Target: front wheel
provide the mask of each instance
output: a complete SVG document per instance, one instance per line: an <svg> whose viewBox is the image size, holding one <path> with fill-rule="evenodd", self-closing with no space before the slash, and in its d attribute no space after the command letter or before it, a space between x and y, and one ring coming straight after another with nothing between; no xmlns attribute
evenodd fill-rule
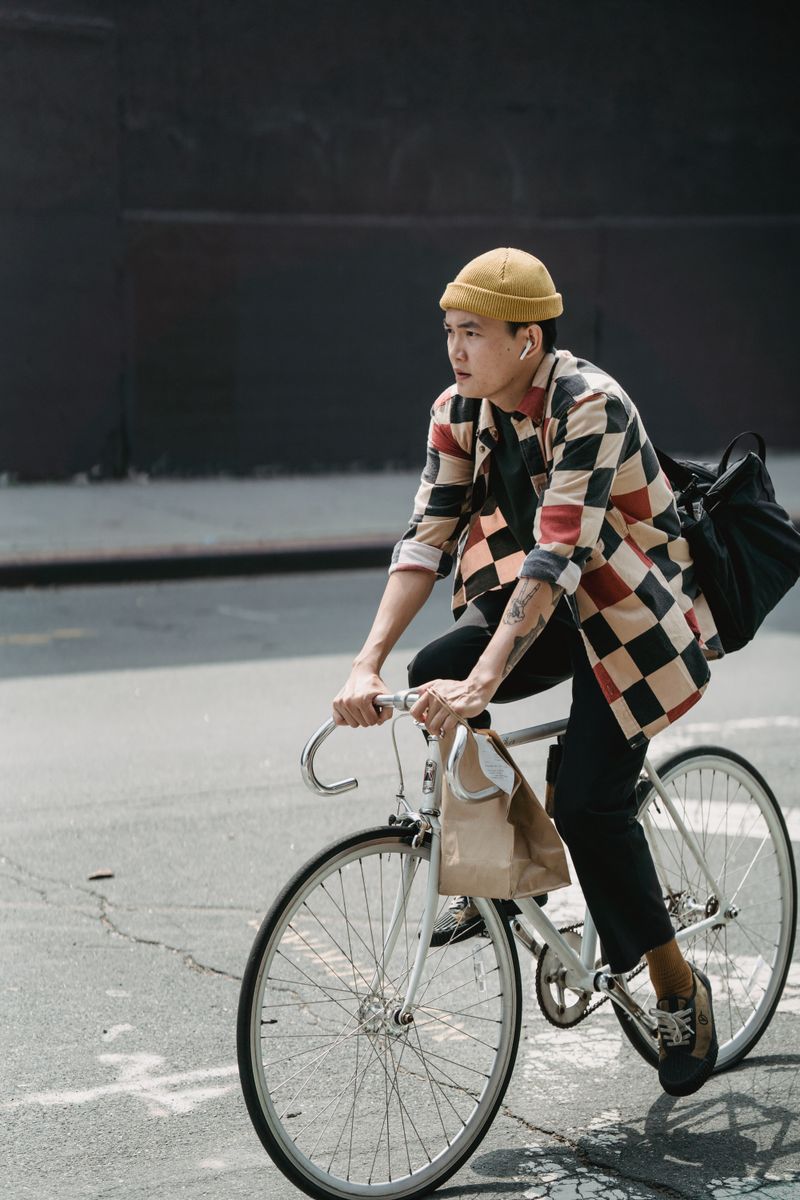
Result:
<svg viewBox="0 0 800 1200"><path fill-rule="evenodd" d="M653 787L645 789L639 811L676 934L718 913L723 918L718 890L736 914L682 943L682 951L710 978L719 1046L717 1070L732 1066L750 1051L765 1031L777 1007L790 965L795 934L797 887L791 843L777 799L756 769L737 753L714 747L697 747L678 753L657 768L659 776L683 823L694 835L719 888L714 890ZM658 1043L615 1005L614 1010L632 1044L653 1066L658 1064ZM645 969L626 984L642 1008L654 1008L656 1001Z"/></svg>
<svg viewBox="0 0 800 1200"><path fill-rule="evenodd" d="M259 930L248 961L240 995L237 1038L241 1082L251 1119L267 1151L286 1176L310 1195L328 1200L368 1197L412 1198L428 1194L461 1167L486 1133L504 1095L515 1061L521 1020L521 983L515 946L507 925L493 900L474 900L487 927L485 936L429 949L416 998L413 1023L403 1027L395 1022L414 962L425 904L430 845L414 845L416 829L387 827L352 835L322 852L295 875L275 902ZM437 897L437 908L443 909L448 899Z"/></svg>

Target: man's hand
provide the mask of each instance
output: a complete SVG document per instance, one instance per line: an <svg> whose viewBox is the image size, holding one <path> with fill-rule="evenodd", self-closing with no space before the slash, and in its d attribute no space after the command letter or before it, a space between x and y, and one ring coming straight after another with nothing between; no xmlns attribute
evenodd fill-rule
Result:
<svg viewBox="0 0 800 1200"><path fill-rule="evenodd" d="M459 717L465 719L482 713L490 702L500 682L487 676L480 676L473 672L465 681L437 679L422 685L420 698L410 711L415 720L423 721L430 734L440 735L454 728L457 722L450 709ZM441 701L446 701L447 707Z"/></svg>
<svg viewBox="0 0 800 1200"><path fill-rule="evenodd" d="M374 702L376 695L387 694L390 690L378 673L370 669L362 667L354 667L347 681L333 701L333 718L336 724L341 726L346 725L352 728L367 727L381 724L392 718L392 708L386 708L379 711L375 708Z"/></svg>

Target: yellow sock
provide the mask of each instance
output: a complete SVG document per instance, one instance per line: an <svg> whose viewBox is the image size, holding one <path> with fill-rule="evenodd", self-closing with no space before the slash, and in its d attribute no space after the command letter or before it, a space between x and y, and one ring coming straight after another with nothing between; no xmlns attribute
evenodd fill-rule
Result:
<svg viewBox="0 0 800 1200"><path fill-rule="evenodd" d="M667 996L676 995L689 998L693 990L694 982L691 968L683 956L675 939L673 937L669 942L646 953L645 957L648 965L651 980L658 1001Z"/></svg>

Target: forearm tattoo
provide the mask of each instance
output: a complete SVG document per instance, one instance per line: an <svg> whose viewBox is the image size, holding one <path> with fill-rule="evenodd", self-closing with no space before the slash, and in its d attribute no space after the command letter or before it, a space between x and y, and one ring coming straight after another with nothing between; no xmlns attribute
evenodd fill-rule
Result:
<svg viewBox="0 0 800 1200"><path fill-rule="evenodd" d="M542 585L541 581L534 581L522 580L519 590L519 594L514 594L509 607L503 618L504 623L511 625L521 623L525 617L525 610L528 603L541 589Z"/></svg>
<svg viewBox="0 0 800 1200"><path fill-rule="evenodd" d="M551 585L552 595L549 614L541 613L532 629L525 634L515 638L503 670L504 679L520 660L545 627L550 616L564 593L564 589L556 585ZM514 597L503 619L505 624L519 624L524 617L525 607L542 586L540 581L532 582L529 586L524 580L519 596Z"/></svg>

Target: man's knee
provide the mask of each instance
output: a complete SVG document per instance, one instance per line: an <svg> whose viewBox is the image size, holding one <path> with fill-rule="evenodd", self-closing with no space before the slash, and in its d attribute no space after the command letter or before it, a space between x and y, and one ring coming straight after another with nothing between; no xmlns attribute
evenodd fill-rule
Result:
<svg viewBox="0 0 800 1200"><path fill-rule="evenodd" d="M431 652L431 647L425 646L417 653L408 665L407 669L408 675L408 685L412 688L417 687L433 678L439 677L437 672L431 668L435 657Z"/></svg>
<svg viewBox="0 0 800 1200"><path fill-rule="evenodd" d="M471 661L464 672L464 655L457 638L450 634L438 639L423 647L408 664L408 678L410 687L415 687L438 678L462 678L461 672L467 675L472 665Z"/></svg>

